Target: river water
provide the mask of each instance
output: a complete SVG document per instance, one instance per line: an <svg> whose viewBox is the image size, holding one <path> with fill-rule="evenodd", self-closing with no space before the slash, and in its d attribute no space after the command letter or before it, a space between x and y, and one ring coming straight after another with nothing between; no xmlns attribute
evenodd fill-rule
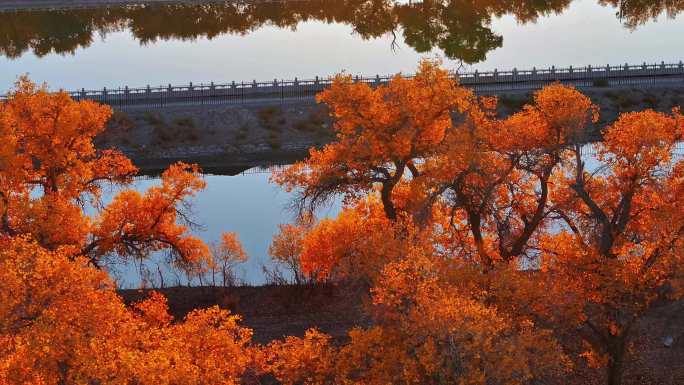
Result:
<svg viewBox="0 0 684 385"><path fill-rule="evenodd" d="M359 0L318 0L268 1L250 0L215 4L134 7L45 12L0 13L0 90L7 90L19 74L28 73L36 81L49 83L53 88L70 89L198 83L304 78L327 76L343 71L353 74L371 75L413 71L421 56L443 57L446 67L483 70L577 65L638 64L645 62L678 62L684 49L684 19L678 16L684 6L682 0L555 0L527 2L518 0L429 0L421 1Z"/></svg>
<svg viewBox="0 0 684 385"><path fill-rule="evenodd" d="M115 7L99 9L0 13L0 93L10 88L18 75L27 74L36 82L46 82L54 89L68 89L220 82L323 77L343 71L353 74L368 75L412 72L421 57L440 57L448 69L481 70L578 65L596 65L653 62L680 62L684 48L684 0L556 0L540 1L502 0L438 0L412 1L369 0L327 0L263 1L254 0L196 5ZM207 241L216 240L222 231L238 231L251 259L238 274L248 283L263 283L262 265L269 263L267 248L278 224L292 221L292 214L286 208L291 196L268 183L269 173L233 176L207 176L208 188L194 199L195 218L203 227L195 232ZM115 266L121 286L134 287L140 282L134 265ZM138 180L134 188L145 189L155 180ZM335 215L338 204L320 215Z"/></svg>
<svg viewBox="0 0 684 385"><path fill-rule="evenodd" d="M267 252L272 238L278 231L278 224L292 223L295 217L294 212L288 208L293 196L283 191L276 185L269 182L270 172L259 170L255 173L247 173L233 176L215 175L206 175L207 188L199 193L191 200L192 206L191 210L192 218L198 225L192 232L207 242L217 241L223 231L237 231L249 258L247 262L239 266L236 270L238 280L248 284L261 284L266 282L262 267L272 268L273 264ZM136 263L112 265L112 272L120 287L135 288L140 284L140 266ZM164 255L157 255L145 263L147 268L152 272L155 284L159 284L157 269L158 263L164 276L165 284L174 286L179 278L182 284L186 284L186 276L175 276L164 261ZM139 178L134 183L133 188L142 191L161 182L155 178ZM339 210L340 204L333 204L317 213L317 217L335 216ZM106 191L103 201L108 202L116 191Z"/></svg>

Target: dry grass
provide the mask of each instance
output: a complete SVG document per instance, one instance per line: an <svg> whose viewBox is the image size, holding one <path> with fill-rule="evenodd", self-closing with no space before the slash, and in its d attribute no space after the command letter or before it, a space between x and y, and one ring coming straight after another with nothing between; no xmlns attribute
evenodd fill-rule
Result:
<svg viewBox="0 0 684 385"><path fill-rule="evenodd" d="M157 144L163 144L168 145L177 144L185 142L197 142L201 139L200 132L193 119L188 117L176 119L170 123L166 121L162 115L157 112L149 112L143 115L143 120L152 126L154 138Z"/></svg>
<svg viewBox="0 0 684 385"><path fill-rule="evenodd" d="M525 105L533 103L533 98L532 94L528 93L527 94L515 95L502 95L498 98L500 105L501 105L510 110L516 111L522 109Z"/></svg>
<svg viewBox="0 0 684 385"><path fill-rule="evenodd" d="M284 116L282 108L273 106L271 106L262 108L257 111L257 116L261 126L265 128L270 131L281 131L287 123L287 120Z"/></svg>
<svg viewBox="0 0 684 385"><path fill-rule="evenodd" d="M309 113L306 118L302 119L298 121L294 124L294 128L300 131L307 132L315 132L328 129L328 115L326 111L322 109L315 109Z"/></svg>
<svg viewBox="0 0 684 385"><path fill-rule="evenodd" d="M122 111L114 110L112 115L109 120L109 127L115 129L122 131L127 131L132 129L135 125L133 120L129 115Z"/></svg>

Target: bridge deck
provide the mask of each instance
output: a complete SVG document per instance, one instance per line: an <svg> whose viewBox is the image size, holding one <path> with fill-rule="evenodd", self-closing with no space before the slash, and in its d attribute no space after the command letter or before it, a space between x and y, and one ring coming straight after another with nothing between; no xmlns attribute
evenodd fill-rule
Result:
<svg viewBox="0 0 684 385"><path fill-rule="evenodd" d="M69 91L70 96L78 100L92 100L121 109L144 108L159 108L167 106L217 104L238 104L280 102L301 99L309 99L332 84L332 78L317 78L309 80L293 80L289 81L275 80L271 82L236 82L216 84L190 84L182 86L169 86L131 88L127 87L112 89ZM535 69L522 71L517 70L505 71L477 72L454 74L464 86L472 88L478 93L491 94L515 91L535 90L557 81L578 87L636 87L650 85L669 86L684 85L684 63L674 64L651 64L595 67ZM375 86L387 84L394 76L357 77L352 80ZM8 97L0 96L0 101ZM404 75L409 78L413 75Z"/></svg>

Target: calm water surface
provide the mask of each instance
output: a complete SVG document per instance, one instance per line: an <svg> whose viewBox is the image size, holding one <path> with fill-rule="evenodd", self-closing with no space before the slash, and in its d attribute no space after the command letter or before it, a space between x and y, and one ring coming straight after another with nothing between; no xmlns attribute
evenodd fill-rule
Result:
<svg viewBox="0 0 684 385"><path fill-rule="evenodd" d="M292 222L295 214L287 208L293 196L283 191L276 185L269 183L270 173L262 173L232 176L206 175L207 188L199 193L192 201L192 217L201 227L192 231L207 242L217 241L223 231L233 231L238 232L244 247L249 256L249 261L238 268L238 278L252 284L264 284L264 277L261 266L272 266L267 252L273 235L278 232L278 224ZM125 265L114 265L113 270L122 287L137 287L140 281L139 266L133 263ZM165 266L162 256L158 256L145 264L157 276L156 263L160 261L166 284L175 284L176 277ZM133 187L141 191L159 183L158 179L138 179ZM318 213L318 217L335 216L339 210L339 204L334 204ZM185 277L180 277L185 283Z"/></svg>
<svg viewBox="0 0 684 385"><path fill-rule="evenodd" d="M186 6L153 6L45 12L0 13L0 90L8 90L18 75L28 73L33 80L66 89L216 82L304 78L332 75L341 71L366 75L412 72L421 56L439 56L450 69L479 70L559 66L681 61L684 50L684 0L477 0L428 0L421 2L378 0L309 0L260 2L256 1ZM292 214L285 209L291 197L268 182L269 173L237 176L207 176L208 188L195 198L195 218L204 227L196 233L207 241L216 240L222 231L238 231L250 258L240 274L248 283L263 283L261 266L268 263L267 248L278 224L292 221ZM134 265L116 266L123 286L136 286L140 282ZM142 190L157 181L140 179L135 187ZM338 205L320 215L335 215Z"/></svg>
<svg viewBox="0 0 684 385"><path fill-rule="evenodd" d="M370 75L412 71L420 57L437 55L445 59L446 67L482 70L575 65L680 61L684 50L684 22L679 14L684 8L683 0L654 1L578 0L523 1L519 0L428 0L421 2L378 0L313 0L262 2L254 1L196 6L155 6L46 12L0 13L0 89L8 89L19 74L28 73L35 80L66 89L175 84L239 81L303 78L326 76L345 70L350 73Z"/></svg>

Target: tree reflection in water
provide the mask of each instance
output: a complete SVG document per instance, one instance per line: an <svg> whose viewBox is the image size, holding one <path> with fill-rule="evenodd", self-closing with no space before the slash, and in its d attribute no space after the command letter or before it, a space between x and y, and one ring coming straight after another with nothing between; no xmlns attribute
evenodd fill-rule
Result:
<svg viewBox="0 0 684 385"><path fill-rule="evenodd" d="M447 58L473 64L484 60L488 52L502 46L504 39L490 28L494 18L512 14L519 23L530 23L543 16L562 13L573 0L427 0L420 2L398 2L389 0L302 0L261 2L254 0L196 5L152 5L73 10L20 12L0 13L0 54L14 60L29 51L40 57L51 53L72 54L79 48L88 47L97 35L105 36L110 32L128 30L142 45L161 40L190 40L200 38L210 39L224 34L245 35L267 26L295 30L300 23L311 21L348 25L364 40L392 34L395 42L402 36L405 43L420 53L438 50ZM684 0L598 0L601 5L614 7L627 28L634 28L664 13L673 17L684 9Z"/></svg>

